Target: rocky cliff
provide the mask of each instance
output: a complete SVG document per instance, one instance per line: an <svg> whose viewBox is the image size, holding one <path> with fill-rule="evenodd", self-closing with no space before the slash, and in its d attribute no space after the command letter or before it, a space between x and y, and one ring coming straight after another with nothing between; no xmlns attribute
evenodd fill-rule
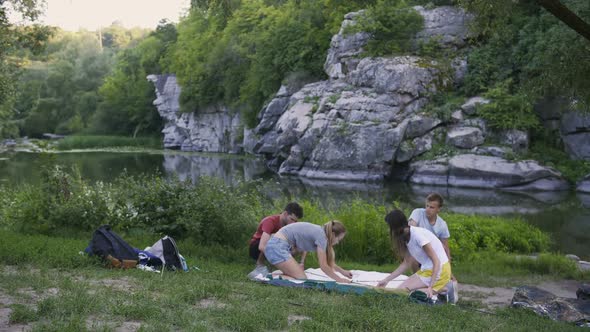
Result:
<svg viewBox="0 0 590 332"><path fill-rule="evenodd" d="M509 161L506 157L528 149L528 134L520 131L493 132L477 113L477 105L488 101L477 96L467 100L446 120L426 109L431 96L442 89L460 85L467 69L466 59L459 58L436 61L411 55L383 58L359 58L370 36L363 32L347 34L343 32L362 12L346 14L339 33L333 37L324 67L328 80L308 84L296 91L284 85L260 113L258 126L251 130L242 130L238 115L221 108L182 114L178 112L179 88L173 75L149 76L156 87L157 98L154 103L165 120L164 141L166 147L192 151L233 152L241 151L264 156L270 167L281 174L312 178L343 180L380 180L387 177L398 177L414 183L435 184L463 187L498 188L513 190L566 190L569 186L559 173L534 161ZM435 40L444 47L457 49L465 46L469 37L467 25L471 17L459 8L450 7L428 9L414 7L425 19L425 27L415 38L416 42ZM563 117L561 132L583 140L589 132L566 124L580 122ZM431 160L422 156L427 152L439 147L452 147L453 153ZM586 152L572 148L584 158Z"/></svg>
<svg viewBox="0 0 590 332"><path fill-rule="evenodd" d="M187 151L221 152L226 153L240 153L243 136L243 127L238 113L233 113L224 107L212 107L189 113L179 113L179 98L181 89L174 75L150 75L146 78L154 84L157 98L153 103L164 120L165 125L162 131L164 137L163 142L165 148Z"/></svg>

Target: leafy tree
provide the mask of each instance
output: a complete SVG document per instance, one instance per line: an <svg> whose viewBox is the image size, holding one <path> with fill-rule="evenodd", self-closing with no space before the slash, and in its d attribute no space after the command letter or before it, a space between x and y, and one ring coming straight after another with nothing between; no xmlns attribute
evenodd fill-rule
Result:
<svg viewBox="0 0 590 332"><path fill-rule="evenodd" d="M590 101L590 57L590 42L581 35L564 24L553 15L540 7L536 1L497 1L459 0L461 4L476 12L477 18L474 27L481 35L476 48L469 55L468 63L470 67L466 79L464 90L469 94L484 92L489 88L507 79L511 79L513 83L511 93L524 93L533 101L543 96L566 96L582 102ZM590 21L590 2L583 0L567 0L562 2L583 20Z"/></svg>
<svg viewBox="0 0 590 332"><path fill-rule="evenodd" d="M40 14L39 6L40 0L1 0L0 3L0 137L16 136L18 133L17 124L12 120L16 113L13 107L16 97L17 90L14 83L19 72L19 68L21 64L16 58L10 57L19 49L28 49L32 52L38 52L42 50L44 41L48 38L51 33L51 29L37 25L33 25L26 27L21 27L13 25L8 19L8 14L11 10L20 14L25 21L34 22Z"/></svg>
<svg viewBox="0 0 590 332"><path fill-rule="evenodd" d="M369 7L365 15L358 19L358 23L351 30L368 32L372 35L366 47L367 53L373 56L380 56L410 52L411 42L416 33L422 29L423 25L423 18L403 0L378 0L375 4Z"/></svg>
<svg viewBox="0 0 590 332"><path fill-rule="evenodd" d="M113 71L107 78L99 90L100 100L97 111L92 120L91 131L95 133L127 135L150 134L158 133L162 124L161 119L152 104L155 98L153 85L146 80L146 76L153 73L164 73L168 67L167 62L163 60L169 49L174 43L177 37L175 25L162 20L154 32L138 43L136 47L123 50L117 56L117 62Z"/></svg>
<svg viewBox="0 0 590 332"><path fill-rule="evenodd" d="M323 65L331 37L338 29L345 13L356 10L373 1L365 0L350 1L332 0L267 0L263 1L251 0L233 1L197 0L192 2L192 11L178 26L178 40L169 58L170 68L177 76L182 89L180 102L182 111L189 112L222 104L234 110L243 112L248 126L255 126L255 117L264 103L272 96L287 77L303 77L316 80L324 78Z"/></svg>

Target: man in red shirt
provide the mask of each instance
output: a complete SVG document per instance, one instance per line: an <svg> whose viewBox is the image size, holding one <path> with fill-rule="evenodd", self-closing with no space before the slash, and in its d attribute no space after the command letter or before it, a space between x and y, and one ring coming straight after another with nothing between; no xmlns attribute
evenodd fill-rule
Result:
<svg viewBox="0 0 590 332"><path fill-rule="evenodd" d="M287 204L283 212L277 215L268 216L261 220L256 231L253 235L250 241L250 247L249 252L251 257L256 260L256 268L247 275L252 279L259 274L265 275L268 273L268 269L265 264L266 259L265 258L264 253L266 245L272 234L276 233L282 227L291 223L296 222L303 217L303 209L298 203L292 202Z"/></svg>

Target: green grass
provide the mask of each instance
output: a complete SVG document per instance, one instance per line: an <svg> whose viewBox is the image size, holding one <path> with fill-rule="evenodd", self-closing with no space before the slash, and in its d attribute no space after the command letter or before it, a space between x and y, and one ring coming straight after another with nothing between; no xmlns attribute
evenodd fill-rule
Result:
<svg viewBox="0 0 590 332"><path fill-rule="evenodd" d="M169 330L198 331L224 330L255 331L265 330L372 331L405 330L492 330L503 331L526 330L552 331L561 330L578 330L573 325L554 322L523 310L503 309L487 314L479 312L471 305L429 307L415 304L400 296L340 294L301 289L292 289L262 285L247 280L246 276L253 264L248 261L246 249L230 253L239 257L230 262L211 255L221 248L210 250L180 241L179 246L187 258L190 266L199 265L200 271L157 274L136 270L111 270L104 268L94 260L81 256L77 253L86 242L79 239L28 236L1 231L2 241L0 253L0 294L11 302L10 324L24 324L36 331L73 331L96 330L112 331L125 324L140 324L144 331ZM375 266L362 263L342 262L343 266L351 268L390 270L394 265ZM24 254L27 250L35 253Z"/></svg>
<svg viewBox="0 0 590 332"><path fill-rule="evenodd" d="M34 331L54 331L113 330L126 324L141 326L143 330L186 330L195 331L228 330L252 331L267 330L408 330L413 329L454 330L568 330L574 326L550 321L525 311L506 308L487 315L477 311L478 303L468 302L460 306L426 307L412 304L404 297L369 295L362 296L324 293L317 291L266 286L247 281L246 275L254 266L247 254L247 239L254 230L258 218L280 211L286 202L266 200L256 192L257 183L243 183L241 187L229 187L217 181L201 179L196 186L150 177L121 178L110 184L91 184L55 168L40 187L3 188L0 192L0 296L7 299L11 324L24 324ZM578 272L572 262L557 254L549 253L550 241L548 235L517 219L444 214L452 233L453 274L463 283L507 287L558 279L590 280L590 273ZM305 215L303 220L321 224L333 219L341 220L347 226L348 236L335 248L338 264L345 268L389 272L396 268L383 215L398 203L378 202L369 203L357 199L344 202L319 203L313 200L301 200ZM107 270L98 260L77 254L87 246L96 223L112 222L116 224L120 221L117 231L130 245L140 248L153 244L161 234L149 225L166 226L166 233L182 224L187 228L178 234L177 242L189 265L201 268L187 273L169 273L157 274L136 270ZM306 260L306 267L318 267L314 254ZM537 259L519 258L516 254L529 255L535 252L541 253ZM119 209L128 210L131 205L133 213L117 217ZM216 234L205 239L199 234L208 229L204 234ZM289 326L294 317L305 318ZM400 206L408 215L411 210L406 206ZM104 219L91 219L103 215Z"/></svg>
<svg viewBox="0 0 590 332"><path fill-rule="evenodd" d="M89 149L96 148L129 147L153 148L158 149L162 148L162 143L161 138L153 137L136 137L138 138L119 136L95 136L78 135L74 136L69 136L57 142L56 149L60 150Z"/></svg>

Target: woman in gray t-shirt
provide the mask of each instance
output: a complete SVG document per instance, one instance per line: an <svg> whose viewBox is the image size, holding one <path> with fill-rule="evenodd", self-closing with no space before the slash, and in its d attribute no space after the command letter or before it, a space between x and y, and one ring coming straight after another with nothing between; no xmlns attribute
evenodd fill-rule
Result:
<svg viewBox="0 0 590 332"><path fill-rule="evenodd" d="M349 279L339 277L335 272L339 272L347 278L352 278L352 273L342 268L335 264L335 258L333 246L337 244L343 239L346 234L346 230L343 224L338 221L331 221L321 226L305 222L301 222L293 223L283 227L271 237L265 249L265 255L268 261L282 271L284 275L299 279L307 279L304 269L304 260L307 252L316 252L321 269L325 274L338 282L346 283L350 283ZM302 252L301 262L298 264L291 254L292 250L294 250Z"/></svg>

